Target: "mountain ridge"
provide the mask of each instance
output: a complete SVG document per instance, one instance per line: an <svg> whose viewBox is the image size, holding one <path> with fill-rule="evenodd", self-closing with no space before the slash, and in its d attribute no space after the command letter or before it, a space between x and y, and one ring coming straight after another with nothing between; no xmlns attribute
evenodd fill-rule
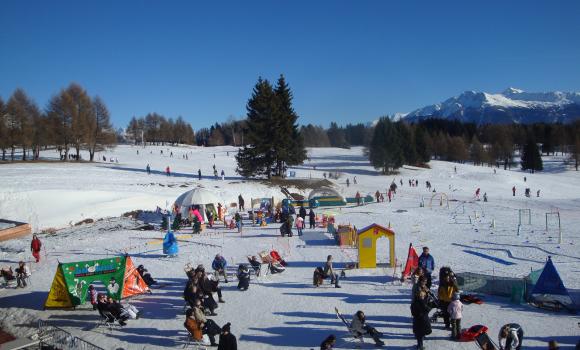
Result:
<svg viewBox="0 0 580 350"><path fill-rule="evenodd" d="M405 115L405 119L412 122L429 118L448 119L455 119L465 122L474 122L478 124L486 124L517 123L528 124L540 122L553 123L569 123L580 119L580 92L563 92L559 91L545 92L526 92L520 89L510 87L500 93L492 93L473 91L465 91L459 95L449 98L442 102L426 106L415 110Z"/></svg>

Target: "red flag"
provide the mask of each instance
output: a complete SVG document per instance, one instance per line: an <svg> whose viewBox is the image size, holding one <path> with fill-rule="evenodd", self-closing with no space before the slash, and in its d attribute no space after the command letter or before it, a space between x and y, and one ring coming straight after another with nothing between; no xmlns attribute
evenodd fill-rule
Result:
<svg viewBox="0 0 580 350"><path fill-rule="evenodd" d="M418 266L418 262L419 258L412 244L410 244L406 263L401 279L403 280L410 277L412 273Z"/></svg>

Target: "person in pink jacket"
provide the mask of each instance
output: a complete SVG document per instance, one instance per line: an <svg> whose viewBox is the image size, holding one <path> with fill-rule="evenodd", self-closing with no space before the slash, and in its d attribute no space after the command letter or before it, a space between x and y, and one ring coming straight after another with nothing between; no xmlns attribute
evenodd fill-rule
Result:
<svg viewBox="0 0 580 350"><path fill-rule="evenodd" d="M302 230L304 226L304 220L301 216L297 216L296 222L295 225L297 229L298 233L298 237L299 236L303 235Z"/></svg>
<svg viewBox="0 0 580 350"><path fill-rule="evenodd" d="M451 338L457 341L460 337L461 331L461 322L463 307L463 305L460 300L460 293L457 292L453 294L452 300L449 304L447 310L450 316L451 322L451 329L452 331Z"/></svg>

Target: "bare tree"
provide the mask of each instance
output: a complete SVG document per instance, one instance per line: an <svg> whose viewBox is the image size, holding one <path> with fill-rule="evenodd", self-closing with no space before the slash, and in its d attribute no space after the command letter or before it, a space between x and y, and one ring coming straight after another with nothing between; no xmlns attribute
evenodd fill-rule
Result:
<svg viewBox="0 0 580 350"><path fill-rule="evenodd" d="M79 85L75 83L71 83L65 92L65 106L72 117L71 120L71 136L72 144L76 151L76 159L80 161L80 150L87 138L87 135L90 131L89 125L91 120L94 120L94 111L91 99L83 88Z"/></svg>
<svg viewBox="0 0 580 350"><path fill-rule="evenodd" d="M65 160L68 159L68 153L70 148L72 137L71 133L72 117L69 110L66 106L66 90L62 90L58 95L53 96L49 102L46 113L48 117L50 127L52 143L58 147L61 160Z"/></svg>
<svg viewBox="0 0 580 350"><path fill-rule="evenodd" d="M6 118L7 118L6 111L6 107L4 102L0 96L0 148L2 151L2 161L6 161L6 149L11 146L8 141L7 125Z"/></svg>
<svg viewBox="0 0 580 350"><path fill-rule="evenodd" d="M110 115L107 107L102 99L97 95L93 100L92 104L93 108L93 113L88 115L86 141L89 152L90 162L94 161L95 151L102 148L107 145L115 144L115 136L110 121Z"/></svg>
<svg viewBox="0 0 580 350"><path fill-rule="evenodd" d="M7 119L8 119L9 132L11 135L11 146L12 150L11 157L14 161L14 151L17 146L21 146L23 151L22 160L27 160L27 149L31 147L32 143L32 126L33 120L39 113L38 109L34 102L30 99L21 88L15 90L8 102L6 110Z"/></svg>

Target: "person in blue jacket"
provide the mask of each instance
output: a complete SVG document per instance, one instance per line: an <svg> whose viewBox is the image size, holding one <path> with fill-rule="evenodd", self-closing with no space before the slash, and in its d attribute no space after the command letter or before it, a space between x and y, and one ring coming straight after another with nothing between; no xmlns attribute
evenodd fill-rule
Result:
<svg viewBox="0 0 580 350"><path fill-rule="evenodd" d="M217 254L214 259L212 263L212 268L215 272L216 277L219 281L219 276L220 274L224 276L225 282L226 283L228 283L226 270L227 264L227 262L225 258L219 254Z"/></svg>
<svg viewBox="0 0 580 350"><path fill-rule="evenodd" d="M429 253L429 248L425 246L424 248L423 246L423 252L419 258L418 265L424 270L426 278L427 278L427 282L426 286L431 289L432 281L432 273L435 267L434 259Z"/></svg>

